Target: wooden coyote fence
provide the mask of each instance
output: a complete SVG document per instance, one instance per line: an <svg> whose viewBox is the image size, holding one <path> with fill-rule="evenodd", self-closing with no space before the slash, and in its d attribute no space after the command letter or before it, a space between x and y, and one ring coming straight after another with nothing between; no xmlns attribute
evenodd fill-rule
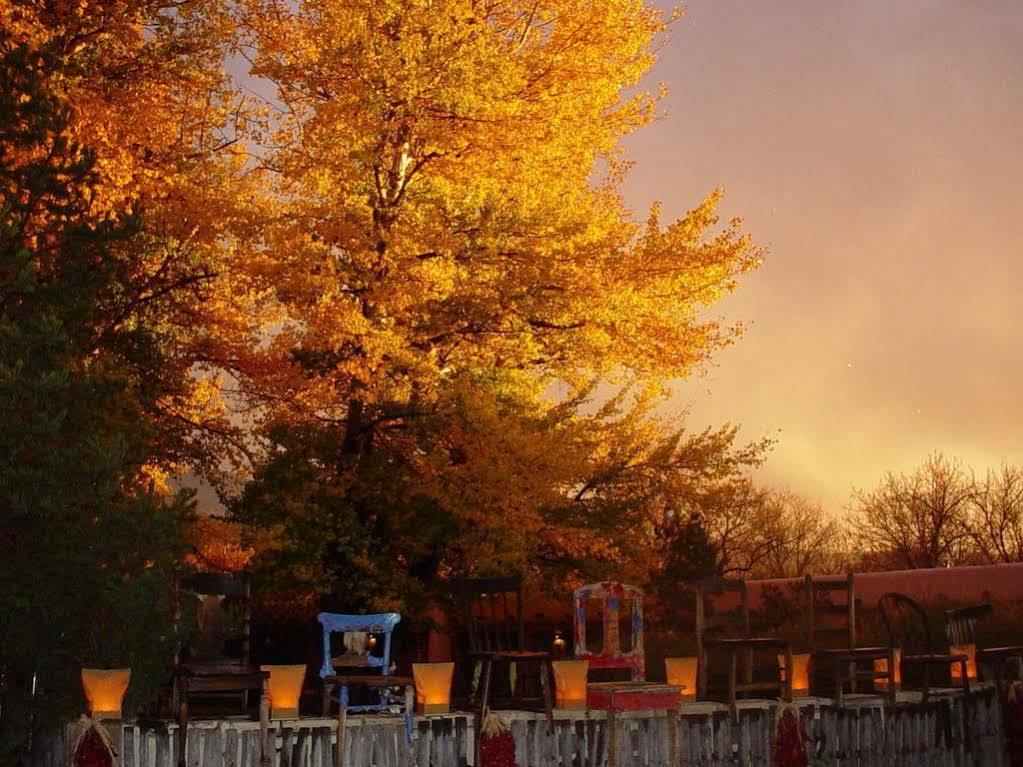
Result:
<svg viewBox="0 0 1023 767"><path fill-rule="evenodd" d="M810 740L807 745L813 767L1006 767L999 703L993 690L981 690L970 695L936 696L927 703L906 703L887 708L877 697L849 701L840 709L824 698L799 702L800 715ZM618 715L614 725L618 767L773 767L772 750L779 705L766 702L742 702L735 722L725 707L714 704L684 705L679 712L632 712ZM345 728L343 767L473 767L475 728L470 714L416 717L410 754L402 718L381 716L349 716ZM608 735L611 730L605 712L557 710L552 735L543 715L516 711L500 712L513 731L518 767L607 767L612 761ZM258 722L222 720L190 723L187 762L190 767L258 767L260 762ZM333 719L306 719L272 721L270 767L338 767L336 748L337 721ZM122 732L120 767L176 767L176 725L169 723L156 728L125 723ZM56 739L49 754L38 762L39 767L62 767L69 763L66 743L74 741L76 725L70 725L63 738Z"/></svg>

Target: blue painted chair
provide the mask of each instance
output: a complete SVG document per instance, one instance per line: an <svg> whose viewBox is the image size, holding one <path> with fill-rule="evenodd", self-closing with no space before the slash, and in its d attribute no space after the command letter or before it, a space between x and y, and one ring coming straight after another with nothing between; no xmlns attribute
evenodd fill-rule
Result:
<svg viewBox="0 0 1023 767"><path fill-rule="evenodd" d="M414 684L411 677L391 675L391 634L402 617L397 613L351 615L322 612L317 617L323 632L323 662L320 672L323 688L323 715L330 715L331 700L337 700L339 707L339 717L343 719L349 713L388 712L404 714L410 737L414 704ZM383 646L381 655L374 654L371 641L365 648L349 649L341 655L334 655L331 645L331 635L338 633L343 635L360 634L370 637L383 636ZM371 703L350 704L349 688L360 688L375 691L377 700ZM349 670L349 673L338 673L339 668ZM350 673L358 669L364 673Z"/></svg>

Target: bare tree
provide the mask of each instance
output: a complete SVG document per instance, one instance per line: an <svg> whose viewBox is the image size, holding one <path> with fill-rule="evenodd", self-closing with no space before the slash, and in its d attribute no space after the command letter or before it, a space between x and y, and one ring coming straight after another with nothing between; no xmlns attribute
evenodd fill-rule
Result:
<svg viewBox="0 0 1023 767"><path fill-rule="evenodd" d="M747 477L715 485L691 500L711 543L716 549L718 563L725 574L764 578L797 576L809 572L823 572L843 569L842 553L844 540L841 527L837 520L828 518L819 504L814 504L788 490L769 490L758 487Z"/></svg>
<svg viewBox="0 0 1023 767"><path fill-rule="evenodd" d="M786 489L770 491L765 497L759 524L761 537L774 542L753 569L754 575L767 578L798 577L808 573L824 573L841 572L846 568L844 531L838 520L828 516L819 503L814 503Z"/></svg>
<svg viewBox="0 0 1023 767"><path fill-rule="evenodd" d="M723 574L749 576L779 543L771 537L763 534L763 513L767 492L759 488L748 478L731 478L727 481L708 487L698 494L690 495L689 502L691 507L700 517L710 539L717 552L718 561Z"/></svg>
<svg viewBox="0 0 1023 767"><path fill-rule="evenodd" d="M973 482L958 460L947 458L937 451L928 457L922 465L910 474L886 473L877 488L869 492L855 490L852 512L852 523L855 539L866 555L877 564L897 568L926 568L962 564L968 561L974 537L971 528L971 500L973 496Z"/></svg>
<svg viewBox="0 0 1023 767"><path fill-rule="evenodd" d="M972 536L979 558L987 563L1023 561L1023 467L1003 464L997 469L988 471L983 481L975 481L972 497Z"/></svg>

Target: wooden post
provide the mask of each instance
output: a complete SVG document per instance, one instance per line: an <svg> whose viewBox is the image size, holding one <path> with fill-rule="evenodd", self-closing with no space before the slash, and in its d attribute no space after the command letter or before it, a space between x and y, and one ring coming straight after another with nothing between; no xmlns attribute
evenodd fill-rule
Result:
<svg viewBox="0 0 1023 767"><path fill-rule="evenodd" d="M404 690L405 710L405 716L407 761L408 767L414 767L414 733L415 725L414 721L415 701L414 685L406 685ZM454 726L452 726L452 739L454 736Z"/></svg>
<svg viewBox="0 0 1023 767"><path fill-rule="evenodd" d="M178 710L178 767L186 767L187 761L187 728L189 716L188 705L188 679L186 675L178 674L174 683L177 690Z"/></svg>
<svg viewBox="0 0 1023 767"><path fill-rule="evenodd" d="M336 767L345 767L344 751L345 731L347 712L345 705L340 705L339 707L337 723L338 722L336 742L337 742Z"/></svg>
<svg viewBox="0 0 1023 767"><path fill-rule="evenodd" d="M793 683L794 665L792 649L790 644L786 644L784 653L785 665L785 682L783 692L783 699L787 704L793 700Z"/></svg>
<svg viewBox="0 0 1023 767"><path fill-rule="evenodd" d="M324 680L321 679L321 713L323 717L329 717L330 713L330 701L333 686Z"/></svg>
<svg viewBox="0 0 1023 767"><path fill-rule="evenodd" d="M901 676L901 670L896 668L896 664L901 662L901 656L897 661L896 653L894 648L889 647L887 655L887 668L888 676L887 680L888 704L891 706L895 706L897 702L897 686L895 681L898 674Z"/></svg>
<svg viewBox="0 0 1023 767"><path fill-rule="evenodd" d="M679 709L670 709L667 715L668 739L668 764L672 767L682 764L679 758Z"/></svg>
<svg viewBox="0 0 1023 767"><path fill-rule="evenodd" d="M540 675L541 691L544 701L546 720L547 718L547 732L553 739L554 733L553 704L551 686L551 680L553 676L553 669L552 662L549 658L539 662L540 670Z"/></svg>
<svg viewBox="0 0 1023 767"><path fill-rule="evenodd" d="M709 673L708 668L708 654L703 642L704 636L704 602L705 596L703 584L699 583L696 589L696 606L695 627L697 647L698 665L697 700L705 700L707 693Z"/></svg>
<svg viewBox="0 0 1023 767"><path fill-rule="evenodd" d="M738 722L737 705L737 674L738 652L737 648L730 648L729 685L729 705L731 720L734 724Z"/></svg>
<svg viewBox="0 0 1023 767"><path fill-rule="evenodd" d="M607 723L608 752L607 767L618 767L619 761L617 730L618 722L614 704L613 695L612 696L612 703L608 712Z"/></svg>
<svg viewBox="0 0 1023 767"><path fill-rule="evenodd" d="M834 695L835 704L840 708L844 705L843 691L844 687L844 681L842 671L842 662L840 656L836 654L834 662L834 682L835 686Z"/></svg>
<svg viewBox="0 0 1023 767"><path fill-rule="evenodd" d="M262 681L259 708L260 744L260 752L261 750L260 763L261 767L269 767L271 761L269 739L269 720L270 704L268 690L269 679L267 674Z"/></svg>

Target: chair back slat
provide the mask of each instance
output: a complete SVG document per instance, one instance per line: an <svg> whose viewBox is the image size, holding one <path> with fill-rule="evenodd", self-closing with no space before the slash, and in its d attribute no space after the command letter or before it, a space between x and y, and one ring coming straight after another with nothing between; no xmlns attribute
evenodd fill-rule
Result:
<svg viewBox="0 0 1023 767"><path fill-rule="evenodd" d="M811 652L822 649L836 649L855 648L857 640L856 601L854 575L849 573L841 578L814 578L809 574L805 575L803 588L804 604L803 614L807 646Z"/></svg>
<svg viewBox="0 0 1023 767"><path fill-rule="evenodd" d="M982 622L992 614L993 608L989 602L945 611L945 628L946 638L950 646L972 644L978 647L982 646L980 631Z"/></svg>
<svg viewBox="0 0 1023 767"><path fill-rule="evenodd" d="M503 578L460 579L455 582L455 592L462 604L470 652L517 651L525 650L522 587L521 579L517 577Z"/></svg>
<svg viewBox="0 0 1023 767"><path fill-rule="evenodd" d="M889 637L890 646L901 648L904 655L926 654L934 651L929 623L926 613L916 601L903 594L890 592L883 595L878 602L878 608Z"/></svg>

